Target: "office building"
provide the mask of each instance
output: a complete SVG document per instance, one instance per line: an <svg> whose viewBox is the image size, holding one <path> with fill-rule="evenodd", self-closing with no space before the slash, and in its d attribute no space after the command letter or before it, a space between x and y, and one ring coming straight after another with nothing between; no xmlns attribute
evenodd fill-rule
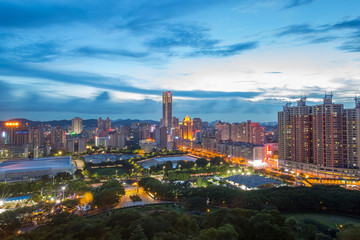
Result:
<svg viewBox="0 0 360 240"><path fill-rule="evenodd" d="M14 146L17 147L22 146L29 143L29 128L27 125L23 126L18 122L6 122L2 128L1 127L0 140L0 147Z"/></svg>

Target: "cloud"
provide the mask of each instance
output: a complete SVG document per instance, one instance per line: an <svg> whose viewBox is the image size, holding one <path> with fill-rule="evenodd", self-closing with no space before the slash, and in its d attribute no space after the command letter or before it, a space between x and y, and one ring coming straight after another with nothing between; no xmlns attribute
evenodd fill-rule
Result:
<svg viewBox="0 0 360 240"><path fill-rule="evenodd" d="M244 51L257 48L259 42L248 42L229 45L220 45L221 40L211 39L208 33L210 29L208 29L194 25L174 24L166 27L165 31L161 35L163 36L154 38L147 42L146 45L152 49L165 53L169 56L194 57L227 57L240 54ZM176 47L177 52L173 51Z"/></svg>
<svg viewBox="0 0 360 240"><path fill-rule="evenodd" d="M318 33L321 31L318 29L314 28L308 24L301 24L299 25L294 25L288 26L284 28L279 32L275 35L277 36L296 35L305 35L313 33ZM324 29L323 31L325 31Z"/></svg>
<svg viewBox="0 0 360 240"><path fill-rule="evenodd" d="M150 55L146 52L141 52L131 51L123 49L108 49L102 48L86 47L82 47L72 51L76 54L80 54L81 56L92 57L103 57L107 58L116 56L121 57L140 58L144 58Z"/></svg>
<svg viewBox="0 0 360 240"><path fill-rule="evenodd" d="M219 40L210 39L208 35L209 29L208 29L194 25L172 24L172 25L167 26L165 33L160 34L165 36L158 37L151 40L146 44L151 48L164 49L169 49L175 47L182 47L203 48L207 48L212 47L220 42Z"/></svg>
<svg viewBox="0 0 360 240"><path fill-rule="evenodd" d="M308 24L292 25L283 28L275 34L276 37L295 36L300 36L304 40L311 44L325 43L333 41L342 41L341 45L337 47L337 49L349 52L360 52L360 17L357 18L349 19L345 19L333 24L330 24L314 26ZM346 30L354 31L352 33L344 32Z"/></svg>
<svg viewBox="0 0 360 240"><path fill-rule="evenodd" d="M282 74L282 72L278 72L274 71L275 72L264 72L267 74Z"/></svg>
<svg viewBox="0 0 360 240"><path fill-rule="evenodd" d="M331 26L331 29L356 29L360 30L360 17L353 19L347 19L337 23Z"/></svg>
<svg viewBox="0 0 360 240"><path fill-rule="evenodd" d="M128 82L136 80L130 76L123 75L123 76L112 77L81 72L70 72L48 70L25 64L11 62L0 58L0 75L4 76L19 77L23 78L26 83L26 78L33 79L44 79L50 82L56 82L59 84L73 84L87 86L99 89L103 89L111 91L117 91L140 94L161 96L163 89L150 89L134 87ZM178 91L174 90L173 92L175 96L179 97L198 98L228 98L232 97L247 98L251 98L260 94L260 92L232 92L210 91L202 91L198 90L190 91Z"/></svg>
<svg viewBox="0 0 360 240"><path fill-rule="evenodd" d="M286 9L297 7L304 5L310 4L311 3L315 1L316 0L290 0L290 3L289 3L283 8Z"/></svg>
<svg viewBox="0 0 360 240"><path fill-rule="evenodd" d="M258 47L258 42L248 42L244 43L240 43L231 45L216 47L208 49L203 49L192 52L187 55L187 56L196 57L227 57L236 55L240 54L245 51L254 49Z"/></svg>

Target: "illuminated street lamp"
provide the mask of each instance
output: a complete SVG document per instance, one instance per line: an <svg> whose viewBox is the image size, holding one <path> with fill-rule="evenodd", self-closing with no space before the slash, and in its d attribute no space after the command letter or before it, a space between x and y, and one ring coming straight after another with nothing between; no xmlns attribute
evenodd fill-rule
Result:
<svg viewBox="0 0 360 240"><path fill-rule="evenodd" d="M61 189L63 190L63 201L64 199L64 192L66 188L64 185Z"/></svg>

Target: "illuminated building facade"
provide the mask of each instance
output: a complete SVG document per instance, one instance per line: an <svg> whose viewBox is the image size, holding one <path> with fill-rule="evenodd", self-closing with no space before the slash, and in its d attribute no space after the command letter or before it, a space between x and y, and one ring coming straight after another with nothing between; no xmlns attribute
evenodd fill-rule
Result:
<svg viewBox="0 0 360 240"><path fill-rule="evenodd" d="M15 147L20 146L22 146L29 143L29 130L28 126L23 126L18 122L6 122L2 128L1 127L0 138L0 147L15 146Z"/></svg>
<svg viewBox="0 0 360 240"><path fill-rule="evenodd" d="M181 133L182 139L186 139L192 141L193 139L193 121L188 117L190 116L186 116L183 120L182 124L181 125Z"/></svg>
<svg viewBox="0 0 360 240"><path fill-rule="evenodd" d="M150 153L155 147L156 149L156 142L154 140L150 139L145 139L147 140L140 140L139 144L141 148L142 149L143 149L145 153Z"/></svg>

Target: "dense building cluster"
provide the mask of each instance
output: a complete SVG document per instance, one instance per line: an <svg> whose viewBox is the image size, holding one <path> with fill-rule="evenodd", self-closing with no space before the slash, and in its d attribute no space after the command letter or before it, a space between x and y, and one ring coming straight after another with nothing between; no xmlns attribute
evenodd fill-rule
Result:
<svg viewBox="0 0 360 240"><path fill-rule="evenodd" d="M278 113L279 141L279 159L284 161L302 163L321 167L340 168L350 168L355 169L359 168L359 150L358 150L360 134L360 99L355 97L355 108L351 109L344 109L343 104L337 104L332 102L332 94L325 94L322 104L311 106L306 106L306 98L302 97L297 103L297 106L293 106L289 103L284 106L282 111Z"/></svg>
<svg viewBox="0 0 360 240"><path fill-rule="evenodd" d="M31 157L35 158L58 155L69 153L85 153L90 146L102 147L109 150L117 150L140 146L146 154L155 149L160 149L172 150L182 146L193 148L201 148L215 153L250 159L259 159L264 156L257 152L264 152L264 145L267 137L265 128L258 123L249 121L241 123L230 123L219 121L209 123L197 118L192 119L188 116L182 119L173 116L173 99L172 92L167 91L163 93L162 107L163 112L161 122L151 121L129 121L125 123L113 121L108 117L104 120L101 116L98 120L84 120L78 116L69 121L55 121L54 124L61 123L60 125L46 124L39 122L30 124L25 120L16 120L3 123L0 127L0 158L6 159Z"/></svg>

